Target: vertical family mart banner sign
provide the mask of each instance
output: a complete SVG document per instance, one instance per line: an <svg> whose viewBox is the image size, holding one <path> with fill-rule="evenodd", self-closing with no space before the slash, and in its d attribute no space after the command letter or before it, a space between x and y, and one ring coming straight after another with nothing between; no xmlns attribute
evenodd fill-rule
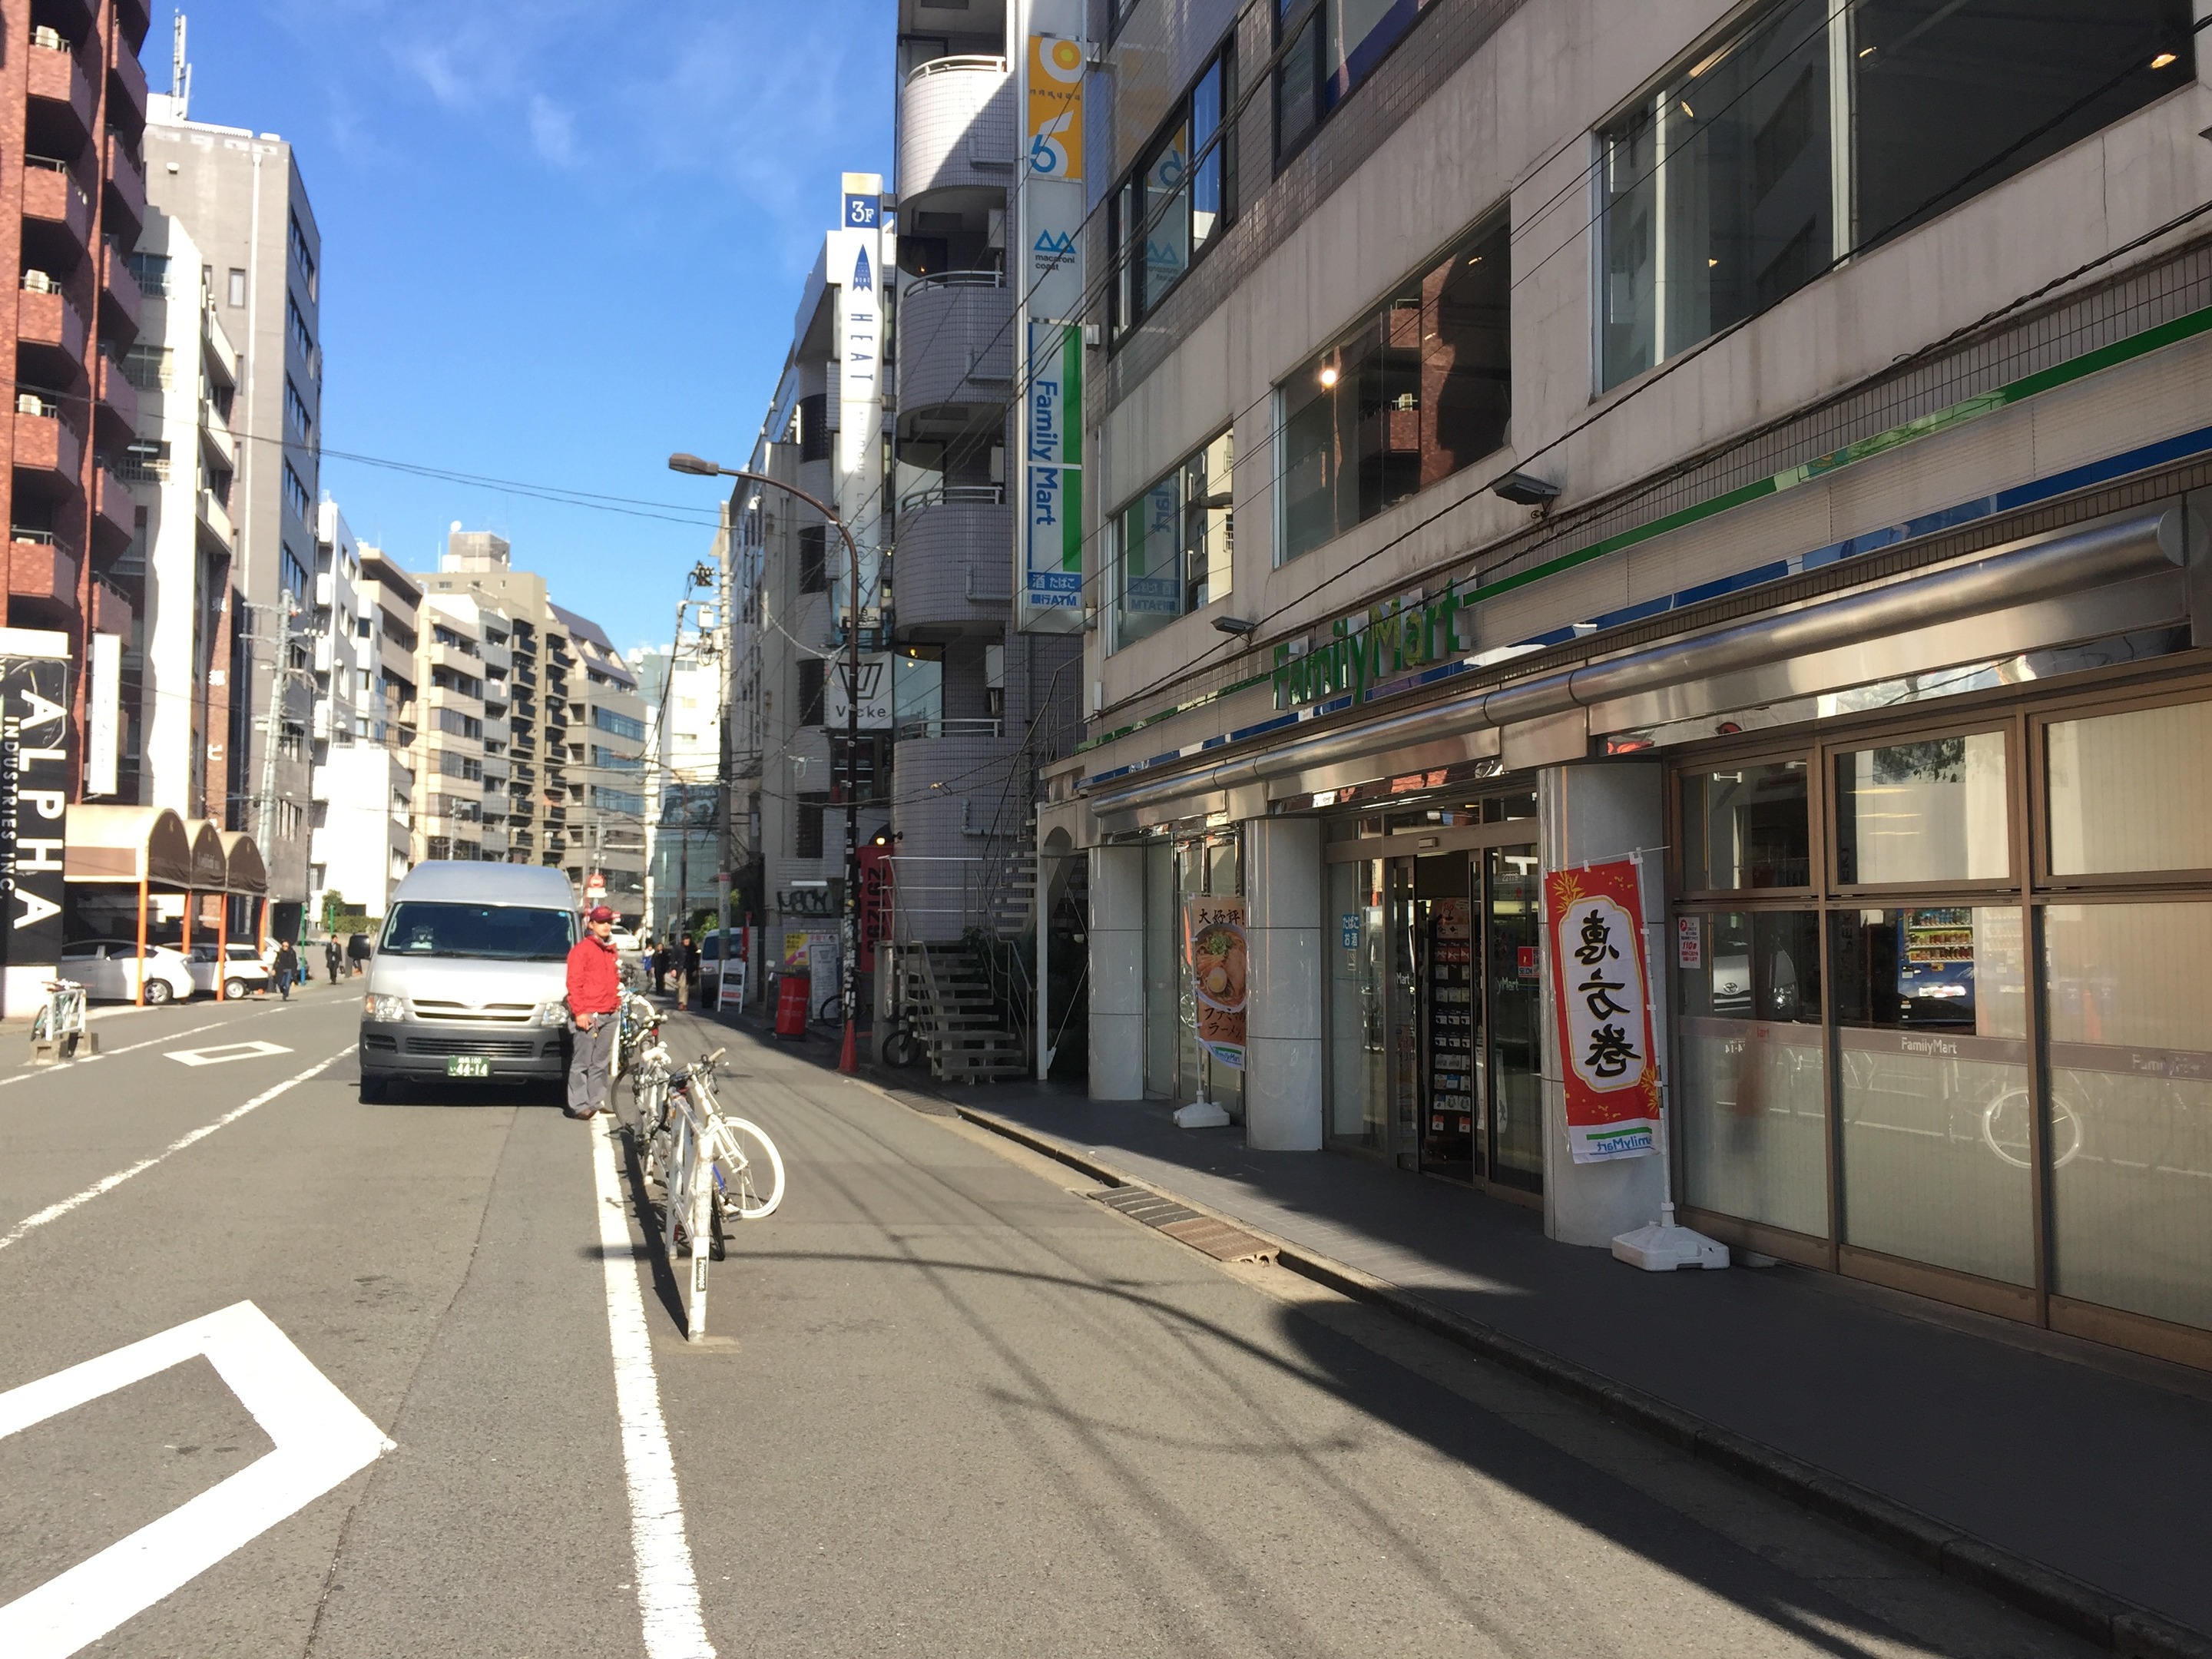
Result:
<svg viewBox="0 0 2212 1659"><path fill-rule="evenodd" d="M1029 363L1027 410L1024 599L1031 608L1079 610L1082 603L1081 423L1082 335L1079 327L1032 320L1028 325Z"/></svg>
<svg viewBox="0 0 2212 1659"><path fill-rule="evenodd" d="M1245 899L1240 896L1186 898L1184 907L1185 954L1194 995L1194 1024L1199 1043L1217 1062L1238 1071L1244 1069L1249 981Z"/></svg>
<svg viewBox="0 0 2212 1659"><path fill-rule="evenodd" d="M1545 876L1551 969L1564 1066L1565 1119L1571 1156L1577 1164L1654 1154L1661 1102L1637 864L1625 860Z"/></svg>

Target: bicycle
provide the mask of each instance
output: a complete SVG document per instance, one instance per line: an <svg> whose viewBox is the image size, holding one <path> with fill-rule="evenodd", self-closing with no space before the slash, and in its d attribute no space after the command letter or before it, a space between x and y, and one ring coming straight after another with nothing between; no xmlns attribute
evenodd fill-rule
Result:
<svg viewBox="0 0 2212 1659"><path fill-rule="evenodd" d="M30 1034L35 1063L42 1047L48 1047L59 1060L71 1060L88 1036L86 988L78 982L59 978L46 982L48 997L35 1012Z"/></svg>
<svg viewBox="0 0 2212 1659"><path fill-rule="evenodd" d="M764 1131L750 1121L723 1115L712 1091L714 1065L726 1050L718 1048L691 1066L671 1069L649 1053L637 1074L656 1091L657 1115L647 1116L647 1097L640 1091L640 1133L647 1143L647 1168L664 1186L672 1237L679 1249L687 1247L689 1224L678 1186L702 1170L709 1178L710 1249L720 1250L727 1220L755 1221L771 1214L780 1204L786 1187L786 1170L779 1151Z"/></svg>

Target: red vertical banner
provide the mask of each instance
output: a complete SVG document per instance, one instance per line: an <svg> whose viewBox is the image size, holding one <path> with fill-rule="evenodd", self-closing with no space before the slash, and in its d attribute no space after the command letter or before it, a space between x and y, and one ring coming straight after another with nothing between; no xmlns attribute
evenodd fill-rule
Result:
<svg viewBox="0 0 2212 1659"><path fill-rule="evenodd" d="M1545 878L1550 970L1559 1020L1569 1145L1573 1162L1584 1163L1654 1154L1661 1100L1637 864L1626 860L1548 873Z"/></svg>

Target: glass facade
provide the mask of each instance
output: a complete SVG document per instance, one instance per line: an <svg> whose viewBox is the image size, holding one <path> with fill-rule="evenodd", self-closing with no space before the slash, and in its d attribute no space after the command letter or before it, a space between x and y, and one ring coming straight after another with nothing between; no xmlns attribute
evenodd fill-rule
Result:
<svg viewBox="0 0 2212 1659"><path fill-rule="evenodd" d="M1116 648L1156 632L1169 623L1225 596L1231 589L1233 556L1232 436L1225 431L1158 480L1115 517L1112 643Z"/></svg>

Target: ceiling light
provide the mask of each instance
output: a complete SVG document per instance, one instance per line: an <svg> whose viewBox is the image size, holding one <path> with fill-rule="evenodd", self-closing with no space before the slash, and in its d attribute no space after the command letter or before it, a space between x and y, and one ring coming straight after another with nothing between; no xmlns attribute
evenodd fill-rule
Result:
<svg viewBox="0 0 2212 1659"><path fill-rule="evenodd" d="M2149 66L2154 70L2161 70L2177 62L2177 54L2170 51L2161 52L2154 58Z"/></svg>
<svg viewBox="0 0 2212 1659"><path fill-rule="evenodd" d="M1686 100L1680 100L1680 106L1686 118L1695 118L1693 110Z"/></svg>
<svg viewBox="0 0 2212 1659"><path fill-rule="evenodd" d="M1491 492L1509 501L1525 506L1545 506L1558 497L1561 491L1559 485L1520 471L1514 471L1491 485Z"/></svg>
<svg viewBox="0 0 2212 1659"><path fill-rule="evenodd" d="M1332 388L1337 384L1340 377L1338 368L1334 364L1323 366L1319 374L1320 384L1325 388Z"/></svg>
<svg viewBox="0 0 2212 1659"><path fill-rule="evenodd" d="M1212 624L1217 630L1233 635L1248 635L1256 631L1259 623L1253 620L1226 614L1213 617Z"/></svg>
<svg viewBox="0 0 2212 1659"><path fill-rule="evenodd" d="M1708 269L1717 268L1719 263L1717 258L1708 258Z"/></svg>

